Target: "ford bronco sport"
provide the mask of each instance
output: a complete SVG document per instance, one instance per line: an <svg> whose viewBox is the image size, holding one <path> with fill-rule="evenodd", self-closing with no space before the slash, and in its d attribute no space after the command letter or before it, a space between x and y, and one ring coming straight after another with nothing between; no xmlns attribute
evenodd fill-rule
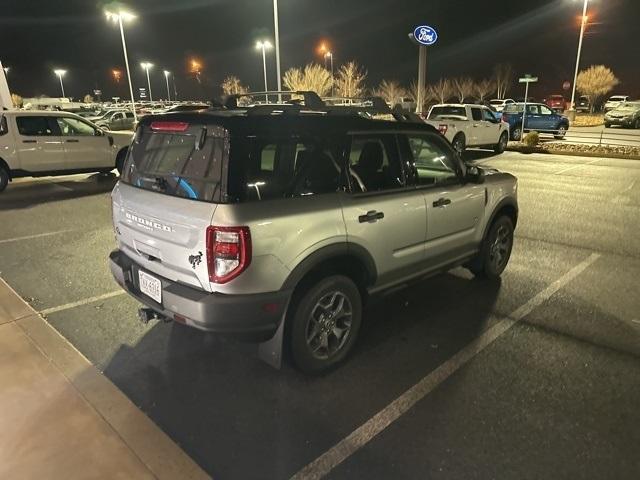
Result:
<svg viewBox="0 0 640 480"><path fill-rule="evenodd" d="M363 304L369 296L463 264L477 275L495 279L503 272L509 259L518 212L516 179L510 175L465 164L436 129L420 121L375 120L361 110L324 106L319 98L315 105L262 105L144 117L138 127L120 180L112 192L113 221L119 248L110 254L110 267L117 282L144 305L143 316L171 320L206 331L249 336L256 340L285 346L295 366L305 373L320 373L340 363L352 349L362 321Z"/></svg>

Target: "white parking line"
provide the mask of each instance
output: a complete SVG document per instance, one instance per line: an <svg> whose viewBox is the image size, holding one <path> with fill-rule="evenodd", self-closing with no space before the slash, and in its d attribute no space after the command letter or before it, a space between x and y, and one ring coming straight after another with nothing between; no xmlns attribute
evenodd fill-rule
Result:
<svg viewBox="0 0 640 480"><path fill-rule="evenodd" d="M602 159L598 158L588 162L575 165L566 168L554 173L554 175L558 175L574 169L593 164L601 160Z"/></svg>
<svg viewBox="0 0 640 480"><path fill-rule="evenodd" d="M601 256L595 253L576 266L505 318L486 331L461 350L376 414L329 450L295 474L291 479L298 480L320 479L366 444L469 361L531 312L574 279L595 262Z"/></svg>
<svg viewBox="0 0 640 480"><path fill-rule="evenodd" d="M61 231L56 231L38 234L31 235L0 240L0 244L15 242L19 241L32 239L50 236L66 233L73 231L74 230L59 230Z"/></svg>
<svg viewBox="0 0 640 480"><path fill-rule="evenodd" d="M47 315L69 309L99 301L104 300L121 295L127 293L123 290L119 290L111 292L105 294L87 298L79 301L66 304L49 308L39 312L43 315Z"/></svg>

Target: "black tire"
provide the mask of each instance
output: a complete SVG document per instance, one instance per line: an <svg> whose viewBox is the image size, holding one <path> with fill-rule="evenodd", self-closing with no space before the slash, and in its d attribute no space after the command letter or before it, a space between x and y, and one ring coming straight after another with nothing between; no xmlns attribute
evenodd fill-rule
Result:
<svg viewBox="0 0 640 480"><path fill-rule="evenodd" d="M123 148L118 154L116 158L116 168L120 176L122 173L124 169L124 163L126 159L127 152L127 148Z"/></svg>
<svg viewBox="0 0 640 480"><path fill-rule="evenodd" d="M494 280L500 277L507 265L510 257L513 245L513 237L514 229L512 220L507 215L502 215L495 219L482 243L480 252L476 258L466 266L476 277L486 278Z"/></svg>
<svg viewBox="0 0 640 480"><path fill-rule="evenodd" d="M511 139L514 141L521 141L522 139L523 132L522 131L522 125L516 125L511 132Z"/></svg>
<svg viewBox="0 0 640 480"><path fill-rule="evenodd" d="M508 141L508 135L506 131L501 134L501 135L498 142L499 143L494 146L494 152L497 154L502 154L506 149Z"/></svg>
<svg viewBox="0 0 640 480"><path fill-rule="evenodd" d="M607 122L605 122L604 125L605 128L611 128L611 124Z"/></svg>
<svg viewBox="0 0 640 480"><path fill-rule="evenodd" d="M567 130L567 126L563 124L559 126L558 129L554 135L554 138L560 140L565 138Z"/></svg>
<svg viewBox="0 0 640 480"><path fill-rule="evenodd" d="M359 289L352 280L342 275L335 275L322 279L302 292L297 300L293 302L289 318L290 324L289 340L292 360L296 368L306 374L315 375L327 372L341 363L347 356L355 343L361 323L362 311L362 303ZM342 335L338 338L335 330L342 331Z"/></svg>
<svg viewBox="0 0 640 480"><path fill-rule="evenodd" d="M638 118L634 123L634 124L633 128L636 129L640 129L640 118Z"/></svg>
<svg viewBox="0 0 640 480"><path fill-rule="evenodd" d="M0 165L0 193L3 192L6 188L8 184L9 180L9 173L5 166Z"/></svg>
<svg viewBox="0 0 640 480"><path fill-rule="evenodd" d="M466 140L464 134L460 133L456 135L452 141L452 146L457 153L462 157L466 149Z"/></svg>

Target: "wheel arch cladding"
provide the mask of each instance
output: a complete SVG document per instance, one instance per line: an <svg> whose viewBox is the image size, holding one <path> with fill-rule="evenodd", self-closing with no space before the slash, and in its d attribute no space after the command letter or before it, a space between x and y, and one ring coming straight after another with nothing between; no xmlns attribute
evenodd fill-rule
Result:
<svg viewBox="0 0 640 480"><path fill-rule="evenodd" d="M375 283L377 276L377 270L373 259L368 251L357 244L341 243L324 247L312 253L296 266L289 275L282 288L289 290L295 289L307 280L322 276L334 274L341 274L351 278L362 291Z"/></svg>
<svg viewBox="0 0 640 480"><path fill-rule="evenodd" d="M6 161L1 157L0 158L0 168L4 168L7 172L9 181L11 181L12 180L11 169Z"/></svg>
<svg viewBox="0 0 640 480"><path fill-rule="evenodd" d="M516 228L518 217L518 208L514 200L510 198L505 198L499 202L493 212L489 221L487 224L483 233L483 238L486 236L496 219L504 215L511 219L514 229Z"/></svg>

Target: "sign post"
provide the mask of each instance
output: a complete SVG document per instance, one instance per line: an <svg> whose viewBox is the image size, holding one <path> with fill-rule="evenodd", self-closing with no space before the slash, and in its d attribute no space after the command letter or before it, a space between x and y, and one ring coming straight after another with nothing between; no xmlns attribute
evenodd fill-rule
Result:
<svg viewBox="0 0 640 480"><path fill-rule="evenodd" d="M524 136L526 119L527 112L527 108L529 85L530 83L534 83L538 81L538 77L534 77L527 73L525 76L519 79L519 83L525 83L525 94L524 101L523 116L521 130L521 141Z"/></svg>
<svg viewBox="0 0 640 480"><path fill-rule="evenodd" d="M418 83L416 103L416 113L421 114L423 113L424 95L426 84L426 56L427 54L426 47L434 44L437 42L438 36L435 29L426 25L420 25L415 28L413 32L409 35L410 39L419 45L418 79Z"/></svg>

